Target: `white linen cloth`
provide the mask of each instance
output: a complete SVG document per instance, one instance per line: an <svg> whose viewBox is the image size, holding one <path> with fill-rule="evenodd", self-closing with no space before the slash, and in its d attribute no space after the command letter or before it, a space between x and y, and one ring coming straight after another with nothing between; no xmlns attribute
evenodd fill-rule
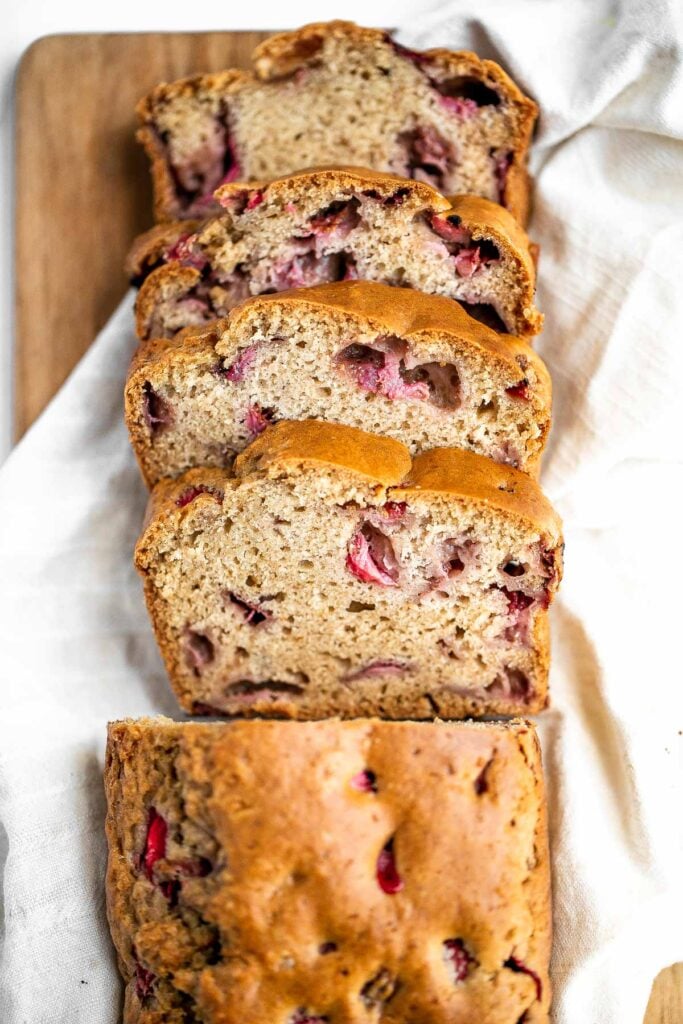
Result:
<svg viewBox="0 0 683 1024"><path fill-rule="evenodd" d="M566 520L566 577L553 616L552 706L541 725L550 803L555 912L554 1019L559 1024L641 1024L652 980L662 967L683 957L682 825L683 785L680 751L683 710L680 646L681 589L680 432L683 301L683 76L676 0L610 4L597 0L490 0L474 18L471 4L440 5L399 36L404 44L468 47L501 59L525 89L542 101L543 115L532 162L537 182L531 236L541 244L539 302L548 323L538 345L554 376L555 421L544 469L544 486ZM127 297L62 390L0 471L0 620L2 631L0 734L0 864L4 864L4 939L0 964L0 1021L7 1024L114 1024L120 1019L120 988L104 916L103 755L106 720L149 713L177 715L146 616L130 556L146 500L122 425L122 386L132 346L131 296Z"/></svg>

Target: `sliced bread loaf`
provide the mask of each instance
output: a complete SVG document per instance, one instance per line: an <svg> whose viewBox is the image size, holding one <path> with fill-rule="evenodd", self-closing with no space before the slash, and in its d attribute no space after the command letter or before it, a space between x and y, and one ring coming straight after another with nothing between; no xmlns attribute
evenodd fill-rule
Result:
<svg viewBox="0 0 683 1024"><path fill-rule="evenodd" d="M360 28L350 22L334 21L271 37L254 51L255 74L236 70L196 76L155 88L137 107L141 125L138 136L151 160L157 221L204 216L215 210L214 190L223 182L269 180L309 165L353 163L425 181L446 192L469 192L502 203L524 223L528 204L527 151L537 109L497 64L470 53L436 49L420 53L399 46L383 31Z"/></svg>
<svg viewBox="0 0 683 1024"><path fill-rule="evenodd" d="M535 482L524 473L461 449L435 449L411 459L404 444L344 426L311 420L275 424L238 456L233 470L193 469L176 481L163 481L153 490L148 522L136 549L136 565L143 578L147 603L171 682L183 708L192 713L269 714L308 718L378 714L388 718L507 714L538 711L546 705L549 654L547 608L558 585L562 563L561 522Z"/></svg>
<svg viewBox="0 0 683 1024"><path fill-rule="evenodd" d="M151 341L139 346L126 383L126 420L134 450L148 485L196 466L226 466L267 424L278 420L315 418L339 422L398 439L414 453L433 447L461 447L535 473L550 424L551 381L543 362L523 340L499 335L472 318L453 300L369 282L348 281L252 298L206 329L190 329L171 339Z"/></svg>
<svg viewBox="0 0 683 1024"><path fill-rule="evenodd" d="M131 279L143 281L136 304L137 328L140 339L171 336L187 326L201 325L224 314L251 295L356 278L409 287L459 300L475 315L500 330L523 336L537 334L543 321L534 304L535 271L527 236L506 210L486 200L463 196L448 200L426 184L355 168L329 168L304 171L262 186L224 186L218 193L225 212L189 234L185 224L154 229L136 241L127 264Z"/></svg>
<svg viewBox="0 0 683 1024"><path fill-rule="evenodd" d="M550 883L545 797L539 744L531 722L517 720L506 724L385 722L377 721L174 723L165 718L115 722L109 725L105 777L108 846L107 910L126 990L122 1024L472 1024L547 1024L549 1003Z"/></svg>

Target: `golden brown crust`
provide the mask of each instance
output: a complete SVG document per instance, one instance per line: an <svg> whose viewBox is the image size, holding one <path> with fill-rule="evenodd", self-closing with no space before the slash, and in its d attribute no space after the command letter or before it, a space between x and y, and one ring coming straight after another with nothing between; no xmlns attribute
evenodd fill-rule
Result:
<svg viewBox="0 0 683 1024"><path fill-rule="evenodd" d="M174 504L179 493L201 482L218 489L256 473L274 476L304 465L316 465L347 470L390 489L390 500L406 500L413 494L462 498L515 515L533 524L544 534L558 543L562 532L562 521L536 481L523 472L462 449L450 448L433 449L411 458L408 449L398 441L370 434L349 426L317 420L295 421L283 420L269 427L236 458L233 469L196 468L177 479L161 481L153 491L153 519Z"/></svg>
<svg viewBox="0 0 683 1024"><path fill-rule="evenodd" d="M508 169L504 192L505 206L522 227L526 227L530 218L533 201L532 180L526 164L526 152L523 156L516 152ZM529 143L530 141L535 115L529 126Z"/></svg>
<svg viewBox="0 0 683 1024"><path fill-rule="evenodd" d="M240 355L243 339L250 337L255 321L267 322L271 306L276 317L291 315L300 320L310 316L325 322L339 318L340 330L380 336L394 336L406 339L415 358L428 360L435 345L452 348L454 353L479 352L487 367L503 376L502 388L530 379L527 398L540 434L535 443L538 450L536 457L529 455L522 468L536 477L551 418L551 381L544 363L523 340L499 334L470 317L455 300L372 282L348 281L253 297L234 309L228 316L203 327L187 328L172 339L159 339L143 342L133 357L125 386L125 419L145 482L152 487L159 475L159 465L154 463L154 449L140 399L148 382L156 391L170 375L175 379L221 365L230 366ZM226 451L232 450L232 438L225 433ZM182 469L165 470L175 476Z"/></svg>
<svg viewBox="0 0 683 1024"><path fill-rule="evenodd" d="M371 188L383 197L392 196L398 187L405 187L410 191L406 200L416 206L422 205L432 213L444 212L450 208L450 202L428 183L407 179L394 174L350 165L321 165L316 167L305 168L267 182L254 182L247 185L237 182L223 185L213 194L219 203L226 206L234 196L244 193L245 187L250 192L263 191L265 200L272 199L283 204L291 197L297 197L303 192L315 189L362 190Z"/></svg>
<svg viewBox="0 0 683 1024"><path fill-rule="evenodd" d="M235 460L234 474L243 478L254 472L267 470L269 475L290 471L292 466L314 462L353 471L366 478L373 478L389 489L388 498L395 501L409 500L416 493L438 497L459 497L514 515L532 524L555 543L561 539L562 521L535 480L520 471L465 450L453 448L434 449L411 458L407 448L398 441L373 435L349 426L315 420L302 421L281 421L268 428Z"/></svg>
<svg viewBox="0 0 683 1024"><path fill-rule="evenodd" d="M408 1018L438 1024L476 1019L498 1024L520 1019L547 1024L549 1004L550 882L542 766L533 724L520 719L506 724L346 722L197 724L146 719L109 725L105 777L108 847L107 910L121 970L127 984L125 1024L180 1024L189 1003L197 1020L248 1020L252 1024L292 1021L297 1010L349 1023L380 1015L384 1024L406 1024ZM382 890L377 877L377 860L389 840L402 888L392 894ZM457 983L448 967L445 943L459 939L470 957L465 978ZM392 998L367 1006L368 982L379 975ZM368 768L374 774L375 793L355 790L352 779ZM164 829L164 842L147 843L153 819ZM174 889L162 888L168 878L176 878Z"/></svg>
<svg viewBox="0 0 683 1024"><path fill-rule="evenodd" d="M153 520L174 509L178 494L200 483L220 491L254 474L266 474L274 477L307 465L339 469L356 474L365 481L372 480L387 491L387 500L402 501L419 494L438 499L460 498L503 511L531 524L554 543L560 543L563 523L536 481L523 472L468 451L452 448L433 449L412 459L407 448L398 441L373 435L349 426L316 420L296 421L283 420L267 428L237 457L232 469L199 468L189 471L177 480L163 480L152 492Z"/></svg>
<svg viewBox="0 0 683 1024"><path fill-rule="evenodd" d="M316 60L326 38L331 37L353 39L359 43L382 44L387 41L387 33L381 30L359 26L355 22L339 19L329 21L310 23L298 29L274 34L259 44L252 53L252 59L257 77L263 81L272 81L291 74L294 70Z"/></svg>
<svg viewBox="0 0 683 1024"><path fill-rule="evenodd" d="M451 495L473 500L486 506L496 508L535 524L539 530L555 543L560 541L562 530L561 519L536 482L526 474L510 466L497 463L469 451L452 448L441 448L424 452L413 459L411 472L403 484L392 493L396 500L408 500L412 494Z"/></svg>
<svg viewBox="0 0 683 1024"><path fill-rule="evenodd" d="M511 335L501 335L468 314L465 308L457 301L444 296L432 295L409 288L399 288L372 281L341 281L311 287L255 296L236 307L227 317L216 321L209 327L192 329L192 333L204 334L211 328L219 339L223 330L236 327L262 304L292 306L307 310L318 308L340 311L348 316L366 319L371 330L399 336L413 343L441 339L463 342L485 353L489 358L507 366L520 376L520 366L532 366L538 381L539 395L544 404L551 405L551 380L545 364L525 340Z"/></svg>
<svg viewBox="0 0 683 1024"><path fill-rule="evenodd" d="M237 477L244 478L256 473L276 477L282 474L288 475L301 466L315 466L346 470L386 487L399 483L410 472L411 458L408 449L398 441L385 437L374 436L350 426L316 420L300 421L280 421L266 430L235 459L234 472Z"/></svg>

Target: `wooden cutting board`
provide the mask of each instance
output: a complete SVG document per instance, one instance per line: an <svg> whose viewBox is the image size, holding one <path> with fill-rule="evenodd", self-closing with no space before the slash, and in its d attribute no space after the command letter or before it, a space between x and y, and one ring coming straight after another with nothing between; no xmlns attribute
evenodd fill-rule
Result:
<svg viewBox="0 0 683 1024"><path fill-rule="evenodd" d="M146 159L134 140L134 108L136 100L161 80L172 80L195 72L219 70L230 66L249 67L252 48L268 34L259 32L98 34L50 36L39 40L25 53L18 72L16 110L16 287L15 420L17 439L27 429L68 375L124 294L127 286L122 270L123 259L134 235L151 225L151 196ZM683 964L665 970L655 982L644 1024L683 1024Z"/></svg>

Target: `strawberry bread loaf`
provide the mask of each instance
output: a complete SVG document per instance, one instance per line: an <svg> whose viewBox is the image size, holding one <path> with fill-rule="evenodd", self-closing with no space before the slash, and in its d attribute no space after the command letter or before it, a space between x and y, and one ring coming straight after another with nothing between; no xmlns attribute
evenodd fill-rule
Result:
<svg viewBox="0 0 683 1024"><path fill-rule="evenodd" d="M109 726L106 765L108 861L106 907L126 989L123 1024L401 1024L547 1024L549 1007L550 889L545 799L539 745L531 722L520 720L498 724L386 722L376 721L173 723L166 719L115 722Z"/></svg>
<svg viewBox="0 0 683 1024"><path fill-rule="evenodd" d="M530 472L536 472L550 423L551 380L543 363L524 340L499 335L469 316L454 300L370 282L350 281L255 297L235 308L225 320L140 345L130 369L125 391L126 419L134 450L148 485L196 466L224 466L272 421L315 418L339 422L398 439L414 453L433 447L463 447Z"/></svg>
<svg viewBox="0 0 683 1024"><path fill-rule="evenodd" d="M429 185L359 168L327 168L303 171L267 184L225 185L216 193L225 212L199 226L182 224L158 226L136 240L128 260L128 275L141 285L136 306L137 329L140 339L170 337L185 327L201 325L223 315L250 295L357 278L448 296L465 304L470 312L498 330L529 337L541 330L542 318L534 304L535 269L526 234L504 208L487 200L461 195L447 200Z"/></svg>
<svg viewBox="0 0 683 1024"><path fill-rule="evenodd" d="M184 710L194 713L265 714L307 718L377 714L391 718L533 713L546 706L549 651L547 610L559 582L562 564L561 523L535 482L524 473L461 449L435 449L412 458L404 444L346 426L310 420L278 423L268 429L236 458L233 470L199 468L156 486L136 556L154 629L174 689Z"/></svg>
<svg viewBox="0 0 683 1024"><path fill-rule="evenodd" d="M310 25L269 38L254 53L254 73L235 70L197 76L157 87L138 104L139 138L151 160L156 218L160 221L205 216L215 209L214 191L223 182L269 180L304 167L323 164L352 163L428 182L442 191L471 193L503 204L524 224L528 205L527 153L537 108L497 64L470 53L436 49L420 53L399 46L383 31L361 28L346 21Z"/></svg>

